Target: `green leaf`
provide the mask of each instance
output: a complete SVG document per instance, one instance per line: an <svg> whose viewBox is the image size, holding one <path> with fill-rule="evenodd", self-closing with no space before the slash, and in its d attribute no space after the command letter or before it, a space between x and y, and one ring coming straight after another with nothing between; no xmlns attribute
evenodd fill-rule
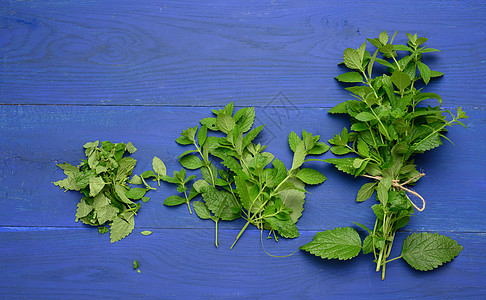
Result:
<svg viewBox="0 0 486 300"><path fill-rule="evenodd" d="M389 37L386 31L384 31L379 34L379 40L382 45L386 45L388 43Z"/></svg>
<svg viewBox="0 0 486 300"><path fill-rule="evenodd" d="M184 145L192 145L193 143L193 141L192 141L188 138L184 136L182 136L178 137L175 141L179 144Z"/></svg>
<svg viewBox="0 0 486 300"><path fill-rule="evenodd" d="M205 203L208 208L215 216L223 220L230 221L236 219L241 215L235 213L230 209L233 207L239 207L235 200L231 194L225 191L219 191L215 188L210 186L206 190L202 195Z"/></svg>
<svg viewBox="0 0 486 300"><path fill-rule="evenodd" d="M354 117L358 120L363 122L367 122L373 120L377 119L376 118L372 113L368 112L362 112L357 115Z"/></svg>
<svg viewBox="0 0 486 300"><path fill-rule="evenodd" d="M131 154L132 154L137 151L137 148L130 142L129 141L126 145L126 150Z"/></svg>
<svg viewBox="0 0 486 300"><path fill-rule="evenodd" d="M143 182L140 176L136 175L134 175L130 181L130 183L135 185L139 185L143 184Z"/></svg>
<svg viewBox="0 0 486 300"><path fill-rule="evenodd" d="M172 195L165 199L163 204L167 206L175 206L180 205L186 202L185 199L177 195Z"/></svg>
<svg viewBox="0 0 486 300"><path fill-rule="evenodd" d="M420 72L420 75L423 80L424 80L425 84L428 84L430 80L431 76L431 72L430 68L426 65L419 61L418 63L417 61L417 66Z"/></svg>
<svg viewBox="0 0 486 300"><path fill-rule="evenodd" d="M409 265L418 270L425 271L431 270L440 266L454 259L463 250L463 246L459 245L456 241L443 235L427 233L414 233L406 238L403 244L401 256L406 260Z"/></svg>
<svg viewBox="0 0 486 300"><path fill-rule="evenodd" d="M362 248L363 254L367 254L373 252L373 237L370 235L367 235L363 241L363 245Z"/></svg>
<svg viewBox="0 0 486 300"><path fill-rule="evenodd" d="M336 155L344 155L350 153L351 151L352 150L345 146L334 146L332 147L331 148L331 152Z"/></svg>
<svg viewBox="0 0 486 300"><path fill-rule="evenodd" d="M86 197L83 197L79 203L77 205L77 211L75 217L76 215L76 222L80 219L87 216L93 209L93 206L90 205L86 203Z"/></svg>
<svg viewBox="0 0 486 300"><path fill-rule="evenodd" d="M358 255L362 248L361 245L361 240L358 233L353 229L349 227L339 227L332 230L328 230L323 232L318 232L314 237L312 241L300 247L301 249L324 259L331 259L348 260Z"/></svg>
<svg viewBox="0 0 486 300"><path fill-rule="evenodd" d="M256 137L261 131L262 130L264 126L262 125L261 125L248 132L244 137L243 140L243 148L246 148Z"/></svg>
<svg viewBox="0 0 486 300"><path fill-rule="evenodd" d="M139 175L141 176L139 177L143 177L141 178L145 179L153 177L157 177L157 174L156 176L154 172L155 171L150 170L146 171Z"/></svg>
<svg viewBox="0 0 486 300"><path fill-rule="evenodd" d="M294 223L291 219L287 220L281 220L275 217L268 217L264 218L264 220L271 228L277 231L282 237L287 238L295 238L299 237L299 233L297 228Z"/></svg>
<svg viewBox="0 0 486 300"><path fill-rule="evenodd" d="M411 83L410 77L405 73L401 71L396 71L391 75L391 79L392 81L399 90L403 90L407 88Z"/></svg>
<svg viewBox="0 0 486 300"><path fill-rule="evenodd" d="M334 159L330 158L331 159L326 159L325 162L333 164L337 169L343 172L347 173L351 175L354 175L355 168L353 166L354 158L349 157L349 158Z"/></svg>
<svg viewBox="0 0 486 300"><path fill-rule="evenodd" d="M209 210L205 204L204 202L198 201L194 201L193 204L194 210L199 218L204 219L210 219L211 217L210 211Z"/></svg>
<svg viewBox="0 0 486 300"><path fill-rule="evenodd" d="M348 72L346 73L340 74L339 76L335 77L338 81L348 83L362 83L363 81L363 77L360 73L356 72Z"/></svg>
<svg viewBox="0 0 486 300"><path fill-rule="evenodd" d="M126 194L127 190L126 188L117 183L114 186L115 192L119 199L121 201L126 204L132 204L133 202L127 198Z"/></svg>
<svg viewBox="0 0 486 300"><path fill-rule="evenodd" d="M152 166L154 171L160 176L166 175L166 167L162 160L160 158L156 157L154 157L152 161Z"/></svg>
<svg viewBox="0 0 486 300"><path fill-rule="evenodd" d="M124 157L118 162L119 166L116 173L116 181L121 181L128 177L132 172L136 164L136 160L130 157Z"/></svg>
<svg viewBox="0 0 486 300"><path fill-rule="evenodd" d="M151 235L152 233L152 231L142 231L141 234L145 236Z"/></svg>
<svg viewBox="0 0 486 300"><path fill-rule="evenodd" d="M227 134L232 131L236 124L233 118L230 115L219 113L216 119L218 128L223 132Z"/></svg>
<svg viewBox="0 0 486 300"><path fill-rule="evenodd" d="M308 151L308 154L313 155L318 155L322 154L326 152L330 149L330 146L326 144L323 142L317 142L314 146L313 148Z"/></svg>
<svg viewBox="0 0 486 300"><path fill-rule="evenodd" d="M81 189L80 188L77 183L75 178L74 173L72 173L68 175L67 178L54 182L52 183L57 186L61 189L70 190L74 190L78 191Z"/></svg>
<svg viewBox="0 0 486 300"><path fill-rule="evenodd" d="M296 177L300 179L302 181L307 184L315 185L323 183L326 179L326 178L323 174L316 170L309 168L303 168L297 173Z"/></svg>
<svg viewBox="0 0 486 300"><path fill-rule="evenodd" d="M425 151L433 149L443 144L440 138L438 133L434 133L436 134L430 135L419 142L413 145L414 150L417 151Z"/></svg>
<svg viewBox="0 0 486 300"><path fill-rule="evenodd" d="M369 157L370 153L369 152L369 148L367 144L367 143L360 139L359 141L358 139L357 147L358 153L363 157Z"/></svg>
<svg viewBox="0 0 486 300"><path fill-rule="evenodd" d="M285 206L286 207L292 210L290 217L295 224L301 216L304 208L305 198L305 193L301 191L293 189L289 189L278 192L279 196Z"/></svg>
<svg viewBox="0 0 486 300"><path fill-rule="evenodd" d="M292 151L295 152L298 145L301 141L300 137L293 131L291 131L288 138L289 146Z"/></svg>
<svg viewBox="0 0 486 300"><path fill-rule="evenodd" d="M114 219L114 220L111 225L110 232L110 237L111 243L113 243L122 239L130 234L134 228L134 214L132 213L126 212L121 214L120 215L120 216Z"/></svg>
<svg viewBox="0 0 486 300"><path fill-rule="evenodd" d="M300 167L303 163L305 159L306 154L305 145L304 141L300 141L296 148L294 155L291 169L294 170Z"/></svg>
<svg viewBox="0 0 486 300"><path fill-rule="evenodd" d="M343 61L346 66L347 67L351 69L361 70L362 68L362 61L359 54L357 50L350 48L346 48L343 54Z"/></svg>
<svg viewBox="0 0 486 300"><path fill-rule="evenodd" d="M244 133L250 130L254 122L255 118L255 111L254 107L247 107L241 109L235 113L234 118L234 119L237 124L239 128L241 133Z"/></svg>
<svg viewBox="0 0 486 300"><path fill-rule="evenodd" d="M126 196L130 199L137 200L141 199L145 194L147 191L146 189L142 188L132 188L126 192Z"/></svg>
<svg viewBox="0 0 486 300"><path fill-rule="evenodd" d="M374 182L370 183L367 183L362 186L358 192L356 201L359 202L363 202L370 198L373 194L375 190L377 183L378 182Z"/></svg>
<svg viewBox="0 0 486 300"><path fill-rule="evenodd" d="M109 232L109 228L104 226L99 226L98 229L99 233L102 234Z"/></svg>
<svg viewBox="0 0 486 300"><path fill-rule="evenodd" d="M135 270L139 268L139 262L136 260L134 260L132 266L133 266L133 270Z"/></svg>
<svg viewBox="0 0 486 300"><path fill-rule="evenodd" d="M180 164L185 168L188 169L192 170L201 168L204 165L202 161L197 157L193 155L187 155L179 159Z"/></svg>

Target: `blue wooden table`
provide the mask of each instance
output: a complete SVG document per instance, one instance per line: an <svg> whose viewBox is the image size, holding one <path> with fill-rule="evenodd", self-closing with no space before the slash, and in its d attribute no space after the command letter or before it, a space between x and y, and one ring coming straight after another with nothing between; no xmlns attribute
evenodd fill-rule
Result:
<svg viewBox="0 0 486 300"><path fill-rule="evenodd" d="M267 299L374 298L482 298L486 292L486 101L486 6L484 1L353 1L348 0L304 1L66 1L1 1L0 11L0 299L41 299L234 298ZM131 141L139 150L131 156L138 161L135 174L150 169L153 155L162 158L171 172L181 168L176 158L183 150L174 141L182 130L211 115L211 110L233 101L236 107L255 106L257 116L256 125L267 125L258 140L288 165L292 162L287 143L288 132L305 129L328 139L349 123L347 119L329 115L327 110L350 96L333 78L344 70L338 66L345 48L359 46L366 37L375 37L382 31L400 31L397 40L404 41L405 31L429 38L428 46L443 50L425 57L432 69L443 71L446 75L428 86L428 91L441 94L446 108L462 107L470 117L465 123L470 128L452 127L447 135L453 141L416 158L416 163L427 175L414 187L427 201L427 208L414 216L409 224L398 233L398 241L390 258L399 255L401 241L412 232L436 232L450 236L464 246L464 251L453 261L432 272L413 271L403 260L388 264L386 281L381 281L368 254L349 261L325 261L301 251L288 258L269 257L263 250L258 229L249 228L233 250L228 250L243 223L238 221L219 224L220 248L214 247L214 224L187 213L187 207L163 207L163 200L174 193L174 187L163 184L137 214L135 231L114 245L94 228L73 221L80 193L61 191L51 183L64 177L56 163L78 163L83 156L82 144L92 140ZM302 218L297 223L301 236L293 240L264 241L265 250L274 255L287 255L312 239L315 232L353 223L373 224L374 216L370 208L374 200L359 204L354 201L357 190L367 180L344 175L323 162L314 166L329 177L323 185L310 188ZM131 268L134 258L140 262L140 275ZM144 229L154 232L148 237L139 233Z"/></svg>

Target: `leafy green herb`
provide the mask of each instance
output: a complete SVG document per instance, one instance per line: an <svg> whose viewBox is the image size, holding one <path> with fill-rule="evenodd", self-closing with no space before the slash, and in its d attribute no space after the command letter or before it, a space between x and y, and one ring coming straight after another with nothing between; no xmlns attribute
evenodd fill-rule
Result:
<svg viewBox="0 0 486 300"><path fill-rule="evenodd" d="M136 164L136 160L130 157L123 157L126 152L132 154L137 150L130 141L126 144L122 143L115 144L108 141L97 141L84 144L85 154L87 159L83 159L80 165L76 166L66 163L56 165L62 169L67 177L53 183L62 189L79 191L84 195L77 206L76 219L88 225L97 226L101 234L110 231L110 238L112 243L126 237L134 229L134 217L141 206L139 202L135 204L135 200L146 198L145 194L151 187L147 185L143 188L135 188L128 186L128 180ZM143 179L135 175L129 183L141 185ZM109 230L106 225L110 226Z"/></svg>
<svg viewBox="0 0 486 300"><path fill-rule="evenodd" d="M266 146L254 143L255 139L262 130L263 125L252 129L255 118L255 111L253 107L246 107L234 112L233 103L229 103L224 109L212 111L216 116L200 120L201 126L189 127L175 141L182 145L192 145L192 149L186 151L179 156L179 161L184 168L180 171L176 171L173 176L161 176L162 180L177 185L177 190L181 195L174 195L167 198L163 204L170 206L186 204L191 214L190 201L199 195L203 196L201 201L193 201L194 212L202 219L209 219L215 222L215 243L218 247L218 221L229 221L240 218L247 221L237 236L232 248L250 224L261 230L266 229L277 239L279 235L286 238L298 237L299 233L295 225L302 213L305 199L305 184L322 184L327 178L318 171L310 168L301 168L305 162L319 159L307 159L307 155L320 155L330 148L324 143L319 141L320 137L304 131L301 138L292 131L289 136L289 145L294 154L291 168L287 169L282 161L266 150ZM195 175L186 177L186 170L200 170L202 178L194 182ZM224 167L218 169L213 159ZM210 131L217 132L217 135L209 135Z"/></svg>
<svg viewBox="0 0 486 300"><path fill-rule="evenodd" d="M442 100L440 96L434 93L423 92L422 85L428 85L433 77L442 77L443 73L431 70L422 60L422 54L440 51L423 45L428 39L407 33L408 41L407 45L393 44L396 32L391 39L385 31L376 38L366 40L377 48L373 55L366 50L366 41L357 49L348 48L344 51L343 60L346 67L353 70L335 77L339 81L352 84L346 88L355 99L346 101L335 106L328 112L349 115L351 122L351 131L346 128L329 140L332 153L336 155L352 155L341 159L331 158L325 160L343 172L351 175L371 178L373 182L365 183L358 192L356 202L364 202L375 194L379 203L371 206L377 218L372 231L363 225L356 223L368 233L362 246L356 231L351 228L339 228L317 234L313 241L300 248L304 250L324 258L350 259L358 254L360 247L365 253L373 253L377 271L382 270L382 280L385 276L385 269L395 236L397 230L405 226L414 212L414 208L420 211L425 208L425 199L406 186L415 184L424 174L418 172L414 163L414 156L442 145L447 127L458 124L466 127L460 120L468 117L459 106L455 113L441 108ZM436 234L423 233L410 235L404 242L402 254L399 258L403 258L413 267L419 270L430 270L455 258L463 248L450 238ZM376 76L373 68L377 64L386 66L388 73ZM438 99L438 106L422 105L422 100ZM410 193L422 200L422 205L418 206L409 198Z"/></svg>
<svg viewBox="0 0 486 300"><path fill-rule="evenodd" d="M139 262L135 259L133 262L132 266L134 271L135 270L138 272L136 273L141 273L141 272L139 268Z"/></svg>
<svg viewBox="0 0 486 300"><path fill-rule="evenodd" d="M145 236L151 235L152 233L152 231L142 231L141 234Z"/></svg>

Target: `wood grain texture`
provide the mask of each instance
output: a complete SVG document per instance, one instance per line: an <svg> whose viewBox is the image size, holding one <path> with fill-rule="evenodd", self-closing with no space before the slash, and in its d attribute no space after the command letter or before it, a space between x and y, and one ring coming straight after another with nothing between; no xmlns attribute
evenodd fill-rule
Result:
<svg viewBox="0 0 486 300"><path fill-rule="evenodd" d="M170 299L191 298L304 299L327 298L368 299L397 297L412 298L480 298L486 291L484 284L486 277L484 271L486 259L483 249L484 243L478 243L480 235L475 233L463 234L446 233L465 246L465 250L452 262L433 271L423 272L413 270L402 260L388 264L386 281L380 281L380 274L376 273L370 255L362 255L352 261L326 261L301 251L288 258L276 258L266 255L260 244L258 232L247 232L233 250L228 249L237 231L232 230L221 230L221 247L215 248L211 241L213 232L209 230L173 230L153 229L153 235L144 236L139 233L141 229L128 238L110 246L106 237L94 234L88 230L35 228L26 230L3 228L0 232L0 263L0 297L11 299L62 299L70 298L87 299L91 298L120 299L149 298ZM303 240L310 240L315 233L307 230L299 240L264 241L265 249L273 254L289 254L299 247ZM132 268L133 259L139 260L141 273L137 274ZM397 246L391 257L398 255L401 249ZM401 233L396 240L401 243L404 237Z"/></svg>
<svg viewBox="0 0 486 300"><path fill-rule="evenodd" d="M448 298L481 299L486 293L486 160L486 83L482 79L486 71L486 4L482 1L354 1L350 0L258 1L142 1L40 1L0 0L0 221L0 299L185 299L245 298L252 299L330 299ZM447 74L426 88L441 95L447 108L463 106L470 117L465 123L470 128L453 127L447 135L453 141L416 158L416 163L427 175L413 188L428 200L425 212L417 213L399 233L391 257L399 256L401 243L410 232L439 232L457 240L465 249L454 261L432 272L416 272L403 261L389 263L384 283L375 271L370 254L347 261L325 261L300 251L287 258L269 257L261 247L259 230L249 228L232 251L228 249L244 222L220 222L219 234L220 248L214 246L214 224L187 213L187 207L163 207L163 200L176 192L174 187L164 183L138 213L134 233L112 245L108 235L99 235L96 229L73 221L79 193L64 193L51 183L64 177L56 163L78 163L83 156L82 145L92 140L132 141L139 150L131 156L138 160L135 174L148 170L154 155L163 159L170 172L181 168L176 158L185 148L173 142L184 129L211 115L210 110L234 101L237 107L256 106L257 125L266 124L258 140L287 165L292 164L286 136L291 132L305 129L327 140L350 123L344 118L328 115L327 110L350 96L333 77L344 71L338 65L345 47L357 47L368 37L375 37L383 30L400 32L396 40L403 42L406 31L429 37L428 45L443 51L424 56L431 68ZM302 235L296 239L263 242L268 253L285 256L312 239L315 232L339 226L353 226L352 220L369 226L375 219L370 207L374 200L359 204L354 201L357 190L367 180L348 177L326 164L312 164L329 178L323 185L309 188L305 209L297 225ZM141 275L131 269L134 258L140 262ZM149 237L140 234L141 230L154 231Z"/></svg>
<svg viewBox="0 0 486 300"><path fill-rule="evenodd" d="M357 47L368 37L376 37L382 30L402 32L396 40L403 41L405 32L417 33L430 39L429 46L443 50L440 54L426 55L432 69L443 71L447 76L430 86L430 91L439 92L450 106L485 107L486 86L476 82L486 71L485 4L481 1L419 1L393 2L381 0L359 2L348 0L283 2L263 1L202 2L198 1L144 1L143 5L130 1L1 1L0 18L0 103L133 105L208 106L225 104L228 100L243 101L249 105L263 106L272 102L279 93L284 93L295 105L329 108L348 96L333 78L343 71L337 67L345 47Z"/></svg>

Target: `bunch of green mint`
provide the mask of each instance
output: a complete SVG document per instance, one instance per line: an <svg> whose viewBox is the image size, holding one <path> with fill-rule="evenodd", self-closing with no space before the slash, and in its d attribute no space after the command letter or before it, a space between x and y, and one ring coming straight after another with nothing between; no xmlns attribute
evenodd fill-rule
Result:
<svg viewBox="0 0 486 300"><path fill-rule="evenodd" d="M416 86L430 83L430 78L442 76L441 72L434 71L422 62L422 54L440 51L423 45L428 39L407 33L408 41L407 45L393 44L395 34L390 40L387 32L382 32L377 38L367 40L378 49L371 55L366 49L366 41L357 49L346 48L343 57L345 67L354 70L335 77L339 81L353 84L346 88L355 99L346 101L335 106L329 112L335 114L347 114L351 121L351 130L344 129L328 142L333 145L330 151L337 155L352 155L341 159L325 159L341 171L351 175L372 178L372 182L364 184L358 192L357 201L362 202L371 197L375 191L378 204L371 206L377 218L375 224L369 228L355 222L368 233L362 244L358 234L353 228L345 227L318 233L311 242L300 248L323 258L349 259L355 257L362 250L364 254L372 253L377 266L376 271L382 270L382 280L385 276L385 270L394 240L396 231L407 224L415 208L422 211L425 207L425 200L417 193L407 187L415 182L424 175L417 171L414 161L414 155L436 148L442 144L446 127L457 124L465 126L460 120L468 117L459 106L456 114L445 110L451 117L448 121L441 107L442 98L434 93L423 92ZM453 259L464 248L455 241L447 237L436 234L421 233L408 236L403 244L402 253L398 258L403 258L414 268L420 270L431 270ZM373 71L375 63L385 66L387 73L376 76ZM438 105L434 107L418 105L425 99L438 99ZM423 202L416 206L406 193L416 195ZM397 52L404 53L399 57Z"/></svg>
<svg viewBox="0 0 486 300"><path fill-rule="evenodd" d="M124 157L125 152L132 154L137 150L132 143L113 143L106 141L100 142L96 141L84 144L85 154L87 159L83 159L79 166L74 166L68 163L56 164L62 169L67 177L53 183L61 189L79 191L84 195L77 206L76 219L86 224L98 227L100 233L107 233L110 229L110 238L112 243L120 240L130 234L134 227L134 217L142 205L133 201L141 199L144 203L150 199L144 195L150 189L154 189L147 185L143 188L137 187L133 188L127 185L130 176L136 164L136 160L130 157ZM110 226L109 230L106 225Z"/></svg>
<svg viewBox="0 0 486 300"><path fill-rule="evenodd" d="M293 153L292 166L288 170L282 161L266 150L266 146L252 142L262 130L262 125L251 130L255 119L255 111L253 107L246 107L234 112L233 103L229 103L224 109L212 111L217 116L201 119L201 126L190 127L183 131L176 142L182 145L191 145L193 148L182 153L178 158L184 168L171 176L165 175L160 178L164 181L175 184L180 195L174 195L167 198L163 204L170 206L186 204L191 212L190 201L201 193L203 201L193 201L193 206L196 213L201 219L210 219L215 222L216 232L215 244L218 245L218 222L242 218L247 221L237 236L232 248L247 227L251 224L262 230L267 228L276 240L279 235L286 238L298 237L299 233L295 224L302 214L306 191L305 184L320 184L326 180L325 176L315 169L301 167L305 162L318 159L308 159L307 155L320 155L330 148L324 143L319 141L319 137L303 130L301 139L294 131L289 134L289 145ZM196 175L187 176L186 170L200 170L202 179L196 181L191 185ZM225 167L217 169L213 159ZM219 133L211 137L208 130Z"/></svg>

